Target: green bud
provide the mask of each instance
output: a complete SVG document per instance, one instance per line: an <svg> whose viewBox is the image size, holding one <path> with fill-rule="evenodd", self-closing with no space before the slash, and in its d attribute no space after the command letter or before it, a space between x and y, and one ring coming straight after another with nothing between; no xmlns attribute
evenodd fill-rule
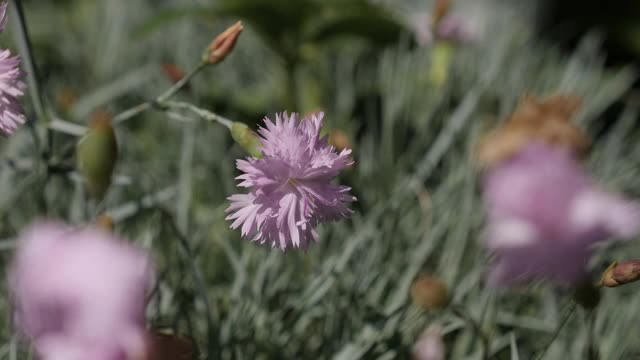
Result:
<svg viewBox="0 0 640 360"><path fill-rule="evenodd" d="M454 48L451 44L443 41L437 41L432 49L431 58L431 62L429 72L430 81L437 87L442 87L447 82L449 75L449 69L453 60Z"/></svg>
<svg viewBox="0 0 640 360"><path fill-rule="evenodd" d="M98 200L102 199L111 183L111 178L118 155L117 143L110 116L104 113L100 113L94 117L90 124L88 132L79 140L76 150L77 167L84 179L90 194Z"/></svg>
<svg viewBox="0 0 640 360"><path fill-rule="evenodd" d="M239 122L233 122L231 129L231 134L233 139L244 149L252 156L258 158L262 158L262 154L260 150L262 146L256 135L252 132L248 126L243 123Z"/></svg>

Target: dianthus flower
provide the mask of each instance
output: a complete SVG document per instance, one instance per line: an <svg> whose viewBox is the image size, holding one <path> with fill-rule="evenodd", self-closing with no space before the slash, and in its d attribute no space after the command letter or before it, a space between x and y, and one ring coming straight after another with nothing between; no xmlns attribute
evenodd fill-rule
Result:
<svg viewBox="0 0 640 360"><path fill-rule="evenodd" d="M33 226L21 235L17 252L9 273L9 283L11 296L15 309L15 322L18 330L26 338L32 341L39 359L87 360L136 360L144 358L147 350L147 337L145 327L146 294L149 289L151 280L151 267L149 258L144 252L99 230L93 229L74 230L57 223L41 223Z"/></svg>
<svg viewBox="0 0 640 360"><path fill-rule="evenodd" d="M237 194L229 197L231 204L226 211L231 213L226 220L234 220L231 227L235 229L241 226L241 235L247 239L284 250L295 248L307 249L310 242L319 239L314 227L320 223L346 218L353 212L346 205L356 199L349 194L350 187L334 185L330 182L345 168L353 164L350 149L344 149L339 153L327 143L327 138L320 135L324 113L319 113L299 121L297 114L288 115L285 113L276 115L275 123L265 117L265 127L259 130L262 158L249 157L245 160L237 160L237 167L244 173L236 179L243 180L238 186L252 189L248 194Z"/></svg>
<svg viewBox="0 0 640 360"><path fill-rule="evenodd" d="M595 187L579 164L567 149L539 143L532 143L510 159L491 169L484 179L484 197L487 205L489 222L484 237L484 245L498 256L489 277L491 283L507 285L535 279L547 279L562 285L571 285L585 280L587 262L594 243L613 237L630 237L639 230L640 205L613 194L605 192Z"/></svg>
<svg viewBox="0 0 640 360"><path fill-rule="evenodd" d="M22 108L17 99L18 97L24 95L23 91L26 85L22 80L24 74L19 67L20 61L19 56L11 57L10 51L0 49L0 133L6 135L10 135L21 125L25 123L25 118ZM0 3L0 32L4 31L6 23L6 18L7 2Z"/></svg>

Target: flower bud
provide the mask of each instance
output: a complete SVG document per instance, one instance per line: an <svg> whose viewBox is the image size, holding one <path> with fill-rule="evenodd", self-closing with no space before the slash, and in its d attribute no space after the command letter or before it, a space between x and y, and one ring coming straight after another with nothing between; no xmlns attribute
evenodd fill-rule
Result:
<svg viewBox="0 0 640 360"><path fill-rule="evenodd" d="M111 178L118 155L117 143L114 130L111 124L111 118L108 113L101 111L94 114L87 133L81 138L76 147L76 157L78 169L85 181L90 194L96 199L101 200L104 196L111 183Z"/></svg>
<svg viewBox="0 0 640 360"><path fill-rule="evenodd" d="M448 290L445 284L437 278L427 274L422 274L416 279L411 288L411 295L414 304L428 310L442 308L447 306L449 302Z"/></svg>
<svg viewBox="0 0 640 360"><path fill-rule="evenodd" d="M429 72L429 78L432 84L438 87L441 87L445 85L449 77L449 71L453 58L455 49L452 45L446 42L441 41L435 43L431 53L431 62Z"/></svg>
<svg viewBox="0 0 640 360"><path fill-rule="evenodd" d="M616 262L612 263L603 274L599 285L607 287L615 287L627 284L636 281L640 279L640 259L635 261L624 262L619 264Z"/></svg>
<svg viewBox="0 0 640 360"><path fill-rule="evenodd" d="M101 215L96 219L95 224L96 227L105 231L109 232L113 232L114 226L114 222L113 218L107 215Z"/></svg>
<svg viewBox="0 0 640 360"><path fill-rule="evenodd" d="M231 129L231 134L233 139L244 149L252 156L258 158L262 158L262 154L260 150L262 145L255 134L250 129L246 124L239 122L233 122Z"/></svg>
<svg viewBox="0 0 640 360"><path fill-rule="evenodd" d="M451 7L452 0L436 0L433 9L433 26L434 30L437 29L442 20L448 13Z"/></svg>
<svg viewBox="0 0 640 360"><path fill-rule="evenodd" d="M210 64L216 64L224 60L226 56L230 54L233 49L240 34L243 30L242 22L238 21L222 33L215 38L208 48L208 51L206 55L206 61Z"/></svg>
<svg viewBox="0 0 640 360"><path fill-rule="evenodd" d="M163 71L168 80L175 84L176 83L181 80L185 76L185 72L180 68L174 64L168 63L163 63L162 66ZM184 86L188 86L188 83L187 85Z"/></svg>

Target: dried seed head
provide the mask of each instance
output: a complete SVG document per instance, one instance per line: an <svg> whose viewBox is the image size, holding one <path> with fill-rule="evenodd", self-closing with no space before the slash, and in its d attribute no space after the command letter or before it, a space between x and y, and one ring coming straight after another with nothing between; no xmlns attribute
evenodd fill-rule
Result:
<svg viewBox="0 0 640 360"><path fill-rule="evenodd" d="M411 295L414 304L428 310L442 308L447 306L449 302L448 290L445 284L440 279L428 274L422 274L416 279L411 288Z"/></svg>
<svg viewBox="0 0 640 360"><path fill-rule="evenodd" d="M478 161L482 167L489 168L509 159L523 148L533 142L540 142L567 149L578 158L582 158L588 153L590 142L586 134L576 126L569 122L580 106L580 99L574 96L562 95L556 95L543 100L539 100L531 96L524 97L512 115L504 125L486 135L481 141L478 148Z"/></svg>
<svg viewBox="0 0 640 360"><path fill-rule="evenodd" d="M215 38L209 46L207 56L207 62L210 64L216 64L224 60L232 51L240 34L243 30L242 22L238 21Z"/></svg>

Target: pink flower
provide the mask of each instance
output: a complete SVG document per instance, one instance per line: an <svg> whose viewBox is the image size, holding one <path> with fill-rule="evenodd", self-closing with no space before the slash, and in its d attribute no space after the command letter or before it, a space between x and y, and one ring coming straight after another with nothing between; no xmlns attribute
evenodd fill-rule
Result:
<svg viewBox="0 0 640 360"><path fill-rule="evenodd" d="M24 74L19 67L20 61L19 56L11 57L10 50L0 50L0 133L7 135L11 135L19 126L25 123L25 118L22 108L17 99L19 97L24 95L23 91L27 86L22 80ZM6 23L6 19L7 1L0 3L0 33L4 30Z"/></svg>
<svg viewBox="0 0 640 360"><path fill-rule="evenodd" d="M413 360L443 360L445 357L445 348L440 329L436 327L429 327L420 335L414 347L413 356Z"/></svg>
<svg viewBox="0 0 640 360"><path fill-rule="evenodd" d="M226 211L231 213L226 220L234 220L230 228L236 229L241 226L241 233L243 237L261 244L266 244L285 250L292 247L306 249L311 241L317 241L316 224L348 217L352 212L346 205L356 199L349 194L350 187L334 185L331 182L344 168L354 163L350 156L351 149L344 149L339 153L327 143L327 138L319 136L322 126L323 112L298 121L297 113L289 117L286 113L276 115L275 124L265 117L265 128L259 129L262 159L251 158L236 161L238 169L245 173L236 178L243 181L238 186L252 189L248 194L237 194L229 197L231 204Z"/></svg>
<svg viewBox="0 0 640 360"><path fill-rule="evenodd" d="M442 18L434 32L433 29L433 21L431 15L427 13L421 13L413 16L413 29L415 40L420 46L427 46L432 44L434 40L447 41L453 43L463 44L473 42L477 39L477 35L466 23L462 17L455 15L448 15Z"/></svg>
<svg viewBox="0 0 640 360"><path fill-rule="evenodd" d="M33 226L21 235L17 252L9 272L9 285L15 308L16 325L22 334L33 341L36 351L41 359L87 360L123 360L138 359L145 355L146 341L145 320L146 294L150 286L152 272L149 258L144 252L104 232L94 229L73 230L57 223L41 223Z"/></svg>
<svg viewBox="0 0 640 360"><path fill-rule="evenodd" d="M566 150L541 144L531 144L511 159L495 167L487 174L484 184L484 196L488 210L488 224L484 238L484 245L498 256L490 275L490 283L506 285L539 278L545 278L560 284L575 284L586 277L586 263L594 243L613 237L630 237L639 231L640 205L613 194L596 189L581 167Z"/></svg>

